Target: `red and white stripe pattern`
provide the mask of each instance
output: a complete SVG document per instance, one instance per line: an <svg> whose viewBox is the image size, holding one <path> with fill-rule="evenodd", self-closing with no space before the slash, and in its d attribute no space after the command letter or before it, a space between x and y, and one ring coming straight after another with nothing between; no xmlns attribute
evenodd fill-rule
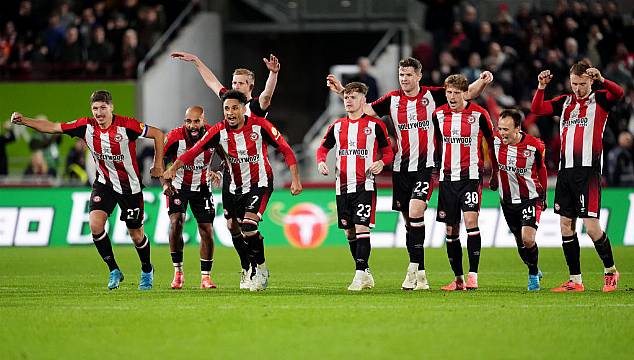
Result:
<svg viewBox="0 0 634 360"><path fill-rule="evenodd" d="M483 166L484 155L482 150L483 132L481 125L486 125L488 134L492 134L492 125L487 113L483 108L470 102L466 109L460 112L452 112L448 105L444 105L436 110L435 115L439 125L441 158L440 181L456 181L470 179L480 179L480 170Z"/></svg>
<svg viewBox="0 0 634 360"><path fill-rule="evenodd" d="M512 145L505 145L497 133L494 138L494 147L499 169L498 175L500 196L503 202L508 203L518 204L523 201L541 197L545 193L539 178L539 167L543 165L543 160L544 144L539 140L530 135L522 133L523 137L519 143Z"/></svg>
<svg viewBox="0 0 634 360"><path fill-rule="evenodd" d="M365 190L371 191L375 190L374 177L368 170L372 163L377 160L376 132L377 125L377 121L369 121L367 116L357 121L341 120L334 123L333 127L336 143L336 194L339 195L343 193L353 193L362 188Z"/></svg>
<svg viewBox="0 0 634 360"><path fill-rule="evenodd" d="M147 132L147 127L143 124L132 118L114 115L112 124L106 129L101 129L94 118L82 118L72 122L62 124L62 131L75 136L83 133L83 137L97 165L97 174L96 181L111 186L117 192L123 194L136 194L142 190L142 185L136 157L136 138L144 136Z"/></svg>
<svg viewBox="0 0 634 360"><path fill-rule="evenodd" d="M607 111L597 104L596 97L597 93L592 93L585 99L581 100L572 95L568 95L564 97L560 123L561 150L560 159L560 169L584 166L593 166L601 169L603 158L603 146L602 139L608 115Z"/></svg>
<svg viewBox="0 0 634 360"><path fill-rule="evenodd" d="M389 100L389 114L394 127L397 147L393 165L393 171L400 171L415 172L424 168L434 166L434 126L431 120L438 102L434 97L433 90L439 93L442 88L442 94L444 98L444 88L422 87L418 95L413 97L406 96L402 90L390 92L372 104L375 109L379 108L378 104ZM382 115L379 110L377 114Z"/></svg>
<svg viewBox="0 0 634 360"><path fill-rule="evenodd" d="M182 189L192 191L201 191L201 186L206 185L209 190L210 186L208 176L209 168L213 155L214 149L208 149L195 157L192 164L186 164L177 170L176 176L172 182L173 186L177 189ZM193 147L195 143L187 140L186 129L184 126L169 132L167 136L167 143L165 149L166 156L175 158L182 155L188 150ZM206 124L206 130L212 128Z"/></svg>

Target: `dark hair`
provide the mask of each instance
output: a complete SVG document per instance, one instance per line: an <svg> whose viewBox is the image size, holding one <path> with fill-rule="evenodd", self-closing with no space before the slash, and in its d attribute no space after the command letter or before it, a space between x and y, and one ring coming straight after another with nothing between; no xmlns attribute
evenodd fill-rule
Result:
<svg viewBox="0 0 634 360"><path fill-rule="evenodd" d="M399 67L412 67L416 70L415 71L419 73L422 72L422 66L421 62L417 59L412 57L408 57L399 61Z"/></svg>
<svg viewBox="0 0 634 360"><path fill-rule="evenodd" d="M112 96L110 92L106 90L97 90L91 94L91 104L95 102L104 102L108 104L112 104Z"/></svg>
<svg viewBox="0 0 634 360"><path fill-rule="evenodd" d="M352 82L347 84L344 88L343 93L345 94L353 92L357 92L366 95L368 91L368 87L366 84L359 82Z"/></svg>
<svg viewBox="0 0 634 360"><path fill-rule="evenodd" d="M505 117L511 117L513 120L515 128L519 128L524 118L524 114L520 111L515 109L505 109L499 114L499 119L501 119Z"/></svg>
<svg viewBox="0 0 634 360"><path fill-rule="evenodd" d="M444 84L445 89L449 87L452 87L462 91L467 91L468 89L468 81L466 77L464 75L460 74L454 74L449 76L445 79Z"/></svg>
<svg viewBox="0 0 634 360"><path fill-rule="evenodd" d="M574 74L575 75L580 76L584 75L589 68L591 68L590 64L584 61L580 61L576 63L571 66L570 70L570 74Z"/></svg>
<svg viewBox="0 0 634 360"><path fill-rule="evenodd" d="M233 99L238 100L241 104L246 105L247 101L246 95L236 90L230 90L223 94L221 98L223 103L228 99Z"/></svg>

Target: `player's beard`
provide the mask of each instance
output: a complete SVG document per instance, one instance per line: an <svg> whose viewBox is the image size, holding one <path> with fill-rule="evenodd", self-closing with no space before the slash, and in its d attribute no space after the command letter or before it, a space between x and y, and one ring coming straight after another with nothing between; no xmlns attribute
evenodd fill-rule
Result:
<svg viewBox="0 0 634 360"><path fill-rule="evenodd" d="M197 141L204 136L205 131L206 131L205 127L202 127L198 129L187 129L187 133L189 137L192 141ZM195 132L197 132L197 134L195 135L191 134Z"/></svg>

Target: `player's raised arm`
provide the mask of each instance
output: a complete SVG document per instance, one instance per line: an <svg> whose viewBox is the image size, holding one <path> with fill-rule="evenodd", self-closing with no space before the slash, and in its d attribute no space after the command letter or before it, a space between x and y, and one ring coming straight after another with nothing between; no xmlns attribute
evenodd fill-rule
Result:
<svg viewBox="0 0 634 360"><path fill-rule="evenodd" d="M148 128L145 137L149 138L154 140L154 162L153 166L150 170L151 177L156 178L161 178L164 171L164 154L165 136L163 132L159 129L152 126L146 125Z"/></svg>
<svg viewBox="0 0 634 360"><path fill-rule="evenodd" d="M171 52L171 57L185 61L194 63L195 66L201 76L209 88L220 98L220 90L224 87L212 71L197 56L186 52Z"/></svg>
<svg viewBox="0 0 634 360"><path fill-rule="evenodd" d="M544 99L544 90L549 82L552 80L553 76L549 70L543 70L538 76L538 86L531 104L531 112L541 116L553 114L554 110L552 104L552 100L546 101Z"/></svg>
<svg viewBox="0 0 634 360"><path fill-rule="evenodd" d="M36 130L40 132L53 134L62 133L62 129L61 124L42 119L34 119L23 116L20 112L13 112L11 119L12 124L27 126Z"/></svg>
<svg viewBox="0 0 634 360"><path fill-rule="evenodd" d="M269 59L263 58L264 63L265 63L269 73L265 86L264 91L260 94L259 99L259 103L262 110L266 110L270 106L273 94L275 90L277 82L278 76L281 66L277 58L271 53Z"/></svg>
<svg viewBox="0 0 634 360"><path fill-rule="evenodd" d="M597 81L603 84L603 85L607 91L607 100L611 102L615 102L619 100L624 96L624 92L623 88L614 82L604 78L601 74L599 70L595 68L590 68L586 70L586 75L592 79L593 81Z"/></svg>
<svg viewBox="0 0 634 360"><path fill-rule="evenodd" d="M493 81L493 74L489 71L485 71L481 73L479 78L469 85L467 93L467 99L474 99L480 96L488 84Z"/></svg>

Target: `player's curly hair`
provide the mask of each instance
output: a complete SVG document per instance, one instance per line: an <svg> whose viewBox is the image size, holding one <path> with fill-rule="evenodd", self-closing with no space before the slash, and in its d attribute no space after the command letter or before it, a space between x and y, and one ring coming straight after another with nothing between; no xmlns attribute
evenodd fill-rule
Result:
<svg viewBox="0 0 634 360"><path fill-rule="evenodd" d="M243 105L247 103L247 100L246 95L236 90L230 90L228 91L222 95L221 99L223 103L228 99L234 99L239 101Z"/></svg>

